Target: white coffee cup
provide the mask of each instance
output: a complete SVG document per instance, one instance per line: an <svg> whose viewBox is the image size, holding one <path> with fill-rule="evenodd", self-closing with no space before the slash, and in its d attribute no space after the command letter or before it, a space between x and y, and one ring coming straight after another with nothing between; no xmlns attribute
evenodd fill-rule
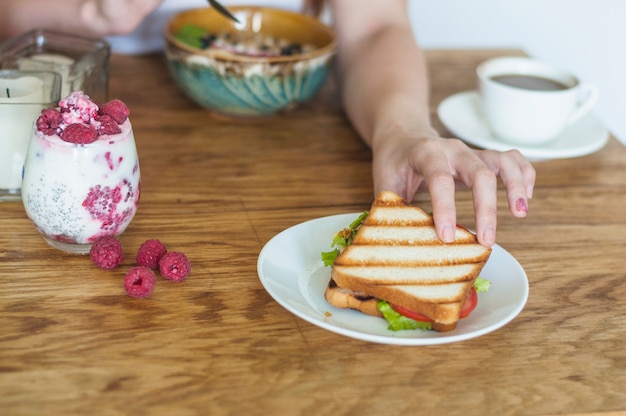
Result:
<svg viewBox="0 0 626 416"><path fill-rule="evenodd" d="M521 145L537 145L546 143L558 136L566 126L578 120L592 109L598 98L597 89L592 85L580 82L578 78L569 72L544 62L524 57L501 57L488 60L479 65L477 69L482 110L485 120L496 137L510 143Z"/></svg>

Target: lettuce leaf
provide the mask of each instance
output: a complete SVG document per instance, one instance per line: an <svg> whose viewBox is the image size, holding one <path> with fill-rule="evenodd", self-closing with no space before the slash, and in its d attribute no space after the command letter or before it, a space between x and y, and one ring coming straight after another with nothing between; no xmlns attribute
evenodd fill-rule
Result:
<svg viewBox="0 0 626 416"><path fill-rule="evenodd" d="M475 279L474 286L475 288L477 293L485 293L489 290L491 283L489 280L482 278L479 276Z"/></svg>
<svg viewBox="0 0 626 416"><path fill-rule="evenodd" d="M190 24L186 24L181 27L178 33L173 36L180 41L189 45L196 48L202 48L201 38L206 34L206 30L198 26Z"/></svg>
<svg viewBox="0 0 626 416"><path fill-rule="evenodd" d="M432 329L432 324L418 321L405 317L396 312L387 301L381 300L377 300L377 307L389 324L388 329L393 331L406 330L414 330L419 329L424 330L428 330ZM477 293L486 293L490 287L491 283L490 281L479 276L476 279L474 283Z"/></svg>
<svg viewBox="0 0 626 416"><path fill-rule="evenodd" d="M387 301L381 300L377 300L377 306L379 310L383 315L389 324L388 329L393 331L406 330L415 330L419 329L424 330L428 330L432 329L431 323L417 321L403 316L396 312Z"/></svg>
<svg viewBox="0 0 626 416"><path fill-rule="evenodd" d="M321 257L325 267L332 266L337 256L349 245L360 228L364 220L370 212L364 211L346 228L343 229L333 235L331 246L334 250L327 252L322 252Z"/></svg>
<svg viewBox="0 0 626 416"><path fill-rule="evenodd" d="M332 266L335 260L340 253L339 249L335 249L335 250L327 252L322 252L321 255L322 260L325 267L327 267Z"/></svg>

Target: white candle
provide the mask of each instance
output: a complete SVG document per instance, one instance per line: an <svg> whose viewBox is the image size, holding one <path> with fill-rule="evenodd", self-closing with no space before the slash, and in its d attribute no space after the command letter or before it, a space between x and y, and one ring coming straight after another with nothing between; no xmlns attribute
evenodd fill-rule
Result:
<svg viewBox="0 0 626 416"><path fill-rule="evenodd" d="M22 169L34 122L40 113L46 102L44 92L44 83L40 78L29 76L25 76L17 78L0 78L0 189L4 190L19 191L21 185Z"/></svg>
<svg viewBox="0 0 626 416"><path fill-rule="evenodd" d="M61 97L65 97L74 91L82 89L83 80L81 75L73 73L72 68L75 63L75 60L65 55L48 53L41 53L25 57L20 59L18 65L20 70L41 71L53 71L59 73L62 79L61 84Z"/></svg>

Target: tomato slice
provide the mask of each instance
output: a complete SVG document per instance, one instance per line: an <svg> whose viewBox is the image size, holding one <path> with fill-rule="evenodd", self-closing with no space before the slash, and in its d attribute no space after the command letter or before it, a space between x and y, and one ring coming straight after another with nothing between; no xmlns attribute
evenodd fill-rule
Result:
<svg viewBox="0 0 626 416"><path fill-rule="evenodd" d="M478 301L478 297L477 292L474 286L472 286L464 303L461 310L460 318L464 318L470 315L471 312L476 308Z"/></svg>
<svg viewBox="0 0 626 416"><path fill-rule="evenodd" d="M401 315L414 320L421 322L431 323L434 322L433 320L420 313L411 311L401 306L393 304L391 304L391 306L395 311Z"/></svg>
<svg viewBox="0 0 626 416"><path fill-rule="evenodd" d="M473 285L461 309L460 318L464 318L470 315L472 311L476 308L478 301L478 296L475 288L474 289ZM434 322L433 320L420 313L411 311L399 305L391 304L391 306L395 311L401 315L414 320L421 322L425 322L430 323Z"/></svg>

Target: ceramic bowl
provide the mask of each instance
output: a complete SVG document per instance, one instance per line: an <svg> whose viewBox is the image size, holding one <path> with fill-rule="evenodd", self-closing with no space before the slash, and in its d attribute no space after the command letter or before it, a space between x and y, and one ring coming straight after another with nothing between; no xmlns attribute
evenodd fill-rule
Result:
<svg viewBox="0 0 626 416"><path fill-rule="evenodd" d="M291 108L312 98L322 86L330 70L336 47L336 37L333 30L314 18L301 14L273 8L239 6L228 8L241 22L237 23L220 15L212 8L191 9L178 14L171 19L165 28L165 52L170 72L176 83L185 94L199 105L222 114L237 116L256 116L269 115ZM266 39L280 39L290 45L307 46L288 55L270 56L244 54L220 47L207 47L206 38L215 35L249 39L254 36ZM197 36L199 44L192 45L195 36L188 33L198 31L205 32L204 37Z"/></svg>

